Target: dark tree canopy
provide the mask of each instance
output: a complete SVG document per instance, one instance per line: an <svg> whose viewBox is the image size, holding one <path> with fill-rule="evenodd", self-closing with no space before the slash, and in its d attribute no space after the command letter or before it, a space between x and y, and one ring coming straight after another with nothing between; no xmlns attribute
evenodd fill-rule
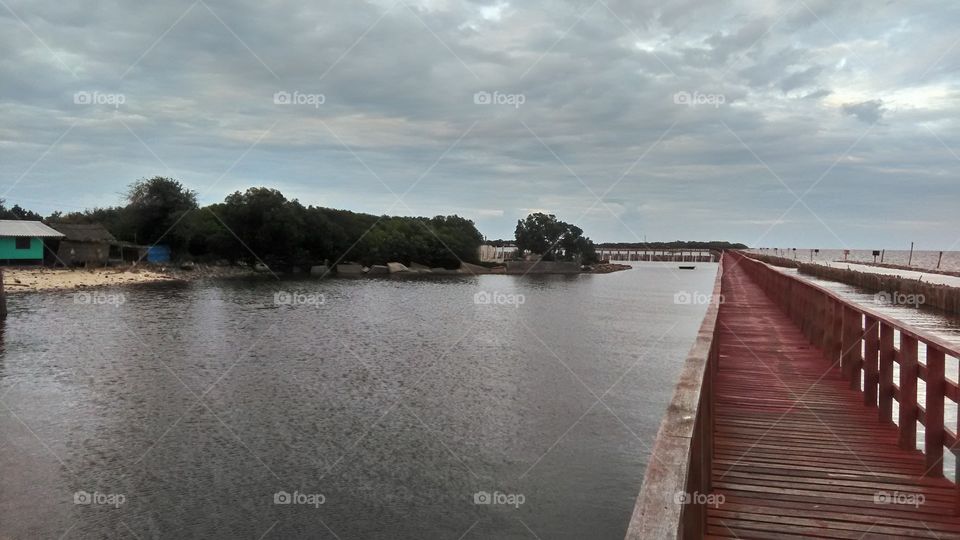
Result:
<svg viewBox="0 0 960 540"><path fill-rule="evenodd" d="M130 185L127 195L128 204L125 210L126 218L135 241L142 243L151 244L163 241L175 249L185 244L186 240L180 227L185 214L197 208L197 195L195 191L190 190L174 179L162 177L154 177L149 179L142 179Z"/></svg>
<svg viewBox="0 0 960 540"><path fill-rule="evenodd" d="M146 244L157 242L170 245L175 258L184 259L260 262L279 267L353 261L368 265L396 261L406 264L416 262L435 267L457 268L461 261L476 262L482 237L471 221L458 216L416 217L378 216L328 208L302 205L298 200L288 200L279 190L263 187L254 187L228 195L223 202L198 209L196 194L175 180L158 177L133 183L127 194L128 205L66 214L54 213L48 220L78 223L102 223L117 239Z"/></svg>
<svg viewBox="0 0 960 540"><path fill-rule="evenodd" d="M594 262L596 258L594 243L588 238L584 237L582 229L574 225L560 221L555 216L541 213L529 214L524 220L518 221L516 229L516 244L520 253L527 251L541 255L544 260L557 260L580 261L586 263Z"/></svg>
<svg viewBox="0 0 960 540"><path fill-rule="evenodd" d="M732 243L725 241L682 241L681 240L666 242L633 242L601 243L598 247L609 249L713 249L717 250L734 249L748 249L747 245L740 243Z"/></svg>
<svg viewBox="0 0 960 540"><path fill-rule="evenodd" d="M41 220L42 216L32 211L24 209L16 204L12 208L7 208L3 199L0 199L0 219L9 220L29 220L34 221Z"/></svg>

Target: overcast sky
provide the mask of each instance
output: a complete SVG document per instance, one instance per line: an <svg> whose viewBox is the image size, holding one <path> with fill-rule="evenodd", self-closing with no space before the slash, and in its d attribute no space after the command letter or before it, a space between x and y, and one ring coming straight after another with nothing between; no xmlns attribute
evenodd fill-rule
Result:
<svg viewBox="0 0 960 540"><path fill-rule="evenodd" d="M508 2L476 0L314 1L217 0L146 2L0 0L0 196L42 213L116 204L126 185L142 176L173 176L199 192L202 203L220 202L227 193L255 185L273 186L300 202L381 214L430 215L455 213L471 218L488 238L512 237L516 220L537 209L578 224L597 241L724 239L757 246L882 248L957 248L960 235L960 102L960 4L953 0L907 2L812 0L781 1L625 0Z"/></svg>

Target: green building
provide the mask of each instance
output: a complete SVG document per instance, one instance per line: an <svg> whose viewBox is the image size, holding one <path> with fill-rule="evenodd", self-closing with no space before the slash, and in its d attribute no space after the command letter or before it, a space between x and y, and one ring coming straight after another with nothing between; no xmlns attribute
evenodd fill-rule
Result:
<svg viewBox="0 0 960 540"><path fill-rule="evenodd" d="M63 234L38 221L14 220L0 220L0 262L7 264L42 264L44 256L44 239L61 239Z"/></svg>

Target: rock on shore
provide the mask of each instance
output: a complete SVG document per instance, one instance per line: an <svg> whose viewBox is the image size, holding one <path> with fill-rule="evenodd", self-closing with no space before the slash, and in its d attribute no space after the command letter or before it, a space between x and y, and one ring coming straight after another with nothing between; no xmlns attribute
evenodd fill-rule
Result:
<svg viewBox="0 0 960 540"><path fill-rule="evenodd" d="M593 273L602 274L631 269L632 266L623 264L611 263L599 263L587 267L586 273Z"/></svg>

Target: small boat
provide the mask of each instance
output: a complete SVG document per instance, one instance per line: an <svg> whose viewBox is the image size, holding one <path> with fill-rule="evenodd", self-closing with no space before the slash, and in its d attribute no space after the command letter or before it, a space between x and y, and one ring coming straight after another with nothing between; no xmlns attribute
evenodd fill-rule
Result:
<svg viewBox="0 0 960 540"><path fill-rule="evenodd" d="M695 266L693 265L681 265L680 264L679 269L684 270L691 270L695 269Z"/></svg>

